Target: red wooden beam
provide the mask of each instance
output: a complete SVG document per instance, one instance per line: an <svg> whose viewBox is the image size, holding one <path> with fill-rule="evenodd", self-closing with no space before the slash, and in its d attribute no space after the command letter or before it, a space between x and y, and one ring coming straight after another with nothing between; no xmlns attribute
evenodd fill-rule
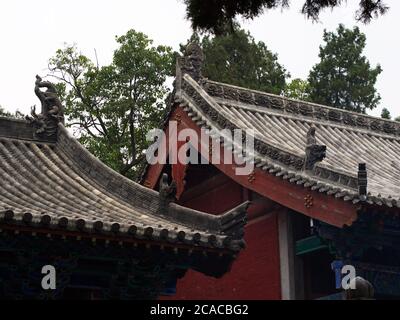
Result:
<svg viewBox="0 0 400 320"><path fill-rule="evenodd" d="M155 189L161 173L164 167L164 164L156 163L158 164L151 165L148 167L143 184L145 186L151 189Z"/></svg>
<svg viewBox="0 0 400 320"><path fill-rule="evenodd" d="M165 151L166 153L165 158L167 159L170 153L170 147L178 150L185 144L184 140L183 142L179 141L177 146L175 145L171 145L169 137L171 133L171 135L176 137L181 123L180 117L176 115L169 119L176 122L176 127L175 125L171 126L167 125L164 129L165 137L166 138L165 145ZM171 165L172 169L171 171L172 179L176 182L177 190L176 194L176 198L179 199L182 194L184 190L187 165L179 163ZM149 188L155 189L165 164L158 163L148 166L143 185ZM162 144L165 141L161 141Z"/></svg>
<svg viewBox="0 0 400 320"><path fill-rule="evenodd" d="M154 189L157 184L158 181L163 170L165 164L161 163L157 163L151 165L147 168L143 185L151 189ZM169 136L170 130L174 136L175 135L178 134L177 133L172 126L171 131L168 124L164 129L165 136L166 142L165 140L166 153L165 158L168 158L169 154ZM175 118L170 118L170 121L174 119ZM162 144L165 141L161 141ZM176 122L179 124L179 121Z"/></svg>
<svg viewBox="0 0 400 320"><path fill-rule="evenodd" d="M176 193L175 197L179 200L185 188L185 179L186 173L188 166L188 164L183 164L178 161L177 163L172 164L172 170L171 175L176 184ZM177 149L175 150L178 150L186 144L186 142L179 141L177 145Z"/></svg>

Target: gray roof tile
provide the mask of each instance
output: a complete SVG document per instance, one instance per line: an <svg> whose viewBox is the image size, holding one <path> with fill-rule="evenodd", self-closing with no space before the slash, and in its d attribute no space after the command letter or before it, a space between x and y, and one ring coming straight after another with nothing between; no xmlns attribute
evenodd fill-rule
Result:
<svg viewBox="0 0 400 320"><path fill-rule="evenodd" d="M64 229L82 232L120 235L160 241L170 241L210 248L225 249L236 251L243 247L242 231L246 220L246 203L220 216L216 216L179 206L172 203L162 208L159 193L144 187L118 174L99 161L70 136L62 124L59 124L57 140L42 141L35 138L34 130L30 130L30 126L27 122L1 118L0 125L10 130L0 130L0 221L20 225L39 226L54 229Z"/></svg>
<svg viewBox="0 0 400 320"><path fill-rule="evenodd" d="M257 166L269 173L290 181L348 201L359 202L358 196L357 173L359 163L367 163L369 202L381 205L393 206L393 202L386 199L400 197L400 166L397 159L400 154L400 123L306 102L288 99L283 97L202 79L196 83L188 74L183 74L181 81L181 87L176 94L177 100L187 105L186 111L196 114L195 121L204 121L214 130L219 130L224 128L253 129L257 148L255 154ZM327 146L326 158L317 164L313 173L302 171L302 165L304 160L307 132L311 126L316 127L316 136L318 144ZM381 193L381 198L376 196Z"/></svg>

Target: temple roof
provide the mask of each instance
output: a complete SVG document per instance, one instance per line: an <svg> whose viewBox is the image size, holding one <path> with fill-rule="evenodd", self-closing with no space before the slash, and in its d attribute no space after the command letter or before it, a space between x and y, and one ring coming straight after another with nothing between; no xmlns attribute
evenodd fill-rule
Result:
<svg viewBox="0 0 400 320"><path fill-rule="evenodd" d="M0 118L0 222L23 227L37 227L50 229L82 232L92 234L108 234L114 236L152 240L169 243L221 250L238 251L243 245L243 232L247 203L240 206L220 216L215 216L180 206L170 202L157 192L144 187L128 179L109 168L92 155L76 140L68 132L60 121L57 130L52 130L50 135L43 133L38 134L37 126L28 121Z"/></svg>
<svg viewBox="0 0 400 320"><path fill-rule="evenodd" d="M184 65L194 58L189 56L183 63L182 68L177 73L175 101L181 105L195 123L213 133L223 129L253 129L255 141L254 159L256 166L267 173L280 177L292 183L354 203L365 201L370 204L374 204L400 207L400 165L397 160L400 153L400 123L321 105L290 99L284 97L216 82L201 77L197 71ZM321 161L316 163L312 170L305 170L307 135L311 127L315 128L315 137L318 145L326 146L326 157ZM359 183L358 171L360 163L366 163L368 175L368 193L366 198L359 193Z"/></svg>

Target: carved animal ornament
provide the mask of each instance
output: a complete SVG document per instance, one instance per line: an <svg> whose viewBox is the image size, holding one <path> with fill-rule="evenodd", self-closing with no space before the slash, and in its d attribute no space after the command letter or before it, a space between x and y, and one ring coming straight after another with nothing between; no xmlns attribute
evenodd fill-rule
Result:
<svg viewBox="0 0 400 320"><path fill-rule="evenodd" d="M35 88L34 90L41 103L41 113L39 114L36 113L36 106L33 106L31 110L31 116L26 116L26 119L36 127L36 134L41 135L52 136L56 134L59 122L64 123L64 109L62 103L57 95L56 88L52 83L47 81L43 81L40 76L36 75ZM46 90L42 92L41 88L46 88Z"/></svg>
<svg viewBox="0 0 400 320"><path fill-rule="evenodd" d="M306 171L313 170L316 163L321 162L326 156L326 146L324 145L318 145L316 141L315 132L316 134L316 128L312 126L307 133L307 138L305 154L305 159L304 168Z"/></svg>

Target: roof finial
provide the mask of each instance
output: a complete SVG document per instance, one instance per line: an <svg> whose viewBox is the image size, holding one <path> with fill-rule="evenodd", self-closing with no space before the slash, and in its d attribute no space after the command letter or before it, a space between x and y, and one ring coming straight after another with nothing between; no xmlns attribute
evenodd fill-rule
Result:
<svg viewBox="0 0 400 320"><path fill-rule="evenodd" d="M186 73L190 75L195 81L199 81L202 77L202 73L201 71L204 59L204 55L201 46L195 42L191 42L186 46L184 56L179 59L180 69L181 67L182 74Z"/></svg>
<svg viewBox="0 0 400 320"><path fill-rule="evenodd" d="M365 201L367 197L367 175L366 164L364 163L359 163L358 170L358 186L360 199L363 201Z"/></svg>
<svg viewBox="0 0 400 320"><path fill-rule="evenodd" d="M316 163L322 161L326 156L326 146L324 145L319 145L317 144L315 135L316 129L314 126L311 126L307 133L306 150L305 149L306 156L305 154L304 170L308 171L312 171L313 170Z"/></svg>
<svg viewBox="0 0 400 320"><path fill-rule="evenodd" d="M64 109L62 104L57 94L56 87L52 83L47 81L43 81L40 76L36 75L35 88L35 93L41 102L41 113L36 115L36 108L37 107L33 106L31 112L31 117L26 115L26 119L32 123L37 127L36 134L44 134L48 136L52 136L56 134L58 125L59 122L64 123L64 115L63 113ZM41 88L46 88L46 91L42 91Z"/></svg>

